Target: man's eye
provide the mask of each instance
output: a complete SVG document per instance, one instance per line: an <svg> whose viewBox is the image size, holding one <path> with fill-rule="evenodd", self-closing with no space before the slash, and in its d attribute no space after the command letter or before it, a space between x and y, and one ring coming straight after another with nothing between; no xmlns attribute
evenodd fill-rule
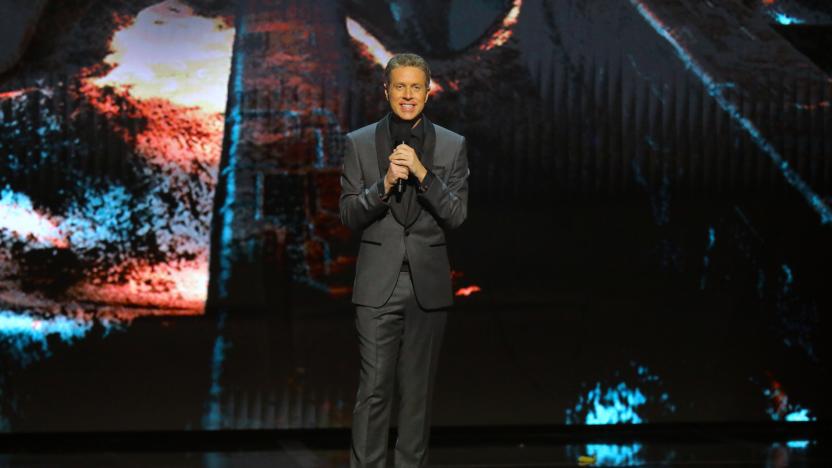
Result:
<svg viewBox="0 0 832 468"><path fill-rule="evenodd" d="M415 92L421 91L421 87L419 86L414 86L413 88Z"/></svg>

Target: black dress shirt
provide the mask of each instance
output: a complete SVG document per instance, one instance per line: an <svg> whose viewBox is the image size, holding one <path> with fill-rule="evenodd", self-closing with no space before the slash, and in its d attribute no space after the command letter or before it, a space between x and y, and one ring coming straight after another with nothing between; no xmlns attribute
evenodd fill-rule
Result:
<svg viewBox="0 0 832 468"><path fill-rule="evenodd" d="M413 148L421 161L424 141L424 127L423 120L419 117L418 123L414 126L412 121L406 121L401 119L392 112L390 115L390 124L388 128L390 139L393 143L391 150L403 142L395 140L397 135L409 135L408 139L404 143ZM412 175L406 182L406 186L413 187L420 192L427 191L434 176L428 167L426 174L421 183ZM385 196L383 183L378 186L380 196ZM403 202L407 205L410 200L405 201L403 196ZM409 188L405 187L405 194Z"/></svg>

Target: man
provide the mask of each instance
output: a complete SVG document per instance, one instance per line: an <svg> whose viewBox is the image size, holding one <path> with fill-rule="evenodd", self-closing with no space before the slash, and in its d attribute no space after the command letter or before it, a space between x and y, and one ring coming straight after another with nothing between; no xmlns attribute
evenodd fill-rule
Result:
<svg viewBox="0 0 832 468"><path fill-rule="evenodd" d="M426 466L427 461L431 402L439 352L446 321L446 310L454 302L444 231L458 227L466 219L468 167L465 138L431 122L423 115L430 84L430 70L425 60L414 54L401 54L393 57L386 66L384 92L392 112L379 121L348 134L341 182L340 213L342 222L361 235L352 300L356 307L356 323L361 361L360 379L353 416L351 467L385 467L390 417L395 387L399 392L398 419L398 437L395 448L396 467Z"/></svg>

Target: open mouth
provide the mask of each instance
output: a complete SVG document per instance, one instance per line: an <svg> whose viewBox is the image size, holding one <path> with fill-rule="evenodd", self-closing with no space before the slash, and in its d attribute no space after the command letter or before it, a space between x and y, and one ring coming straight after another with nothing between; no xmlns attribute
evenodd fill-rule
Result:
<svg viewBox="0 0 832 468"><path fill-rule="evenodd" d="M414 103L401 103L400 106L401 109L406 112L411 112L415 110L416 108L416 104Z"/></svg>

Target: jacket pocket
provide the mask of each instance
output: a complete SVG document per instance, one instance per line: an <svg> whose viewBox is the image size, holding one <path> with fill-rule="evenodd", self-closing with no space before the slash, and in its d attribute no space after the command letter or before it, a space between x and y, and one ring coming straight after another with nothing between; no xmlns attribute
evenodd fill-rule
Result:
<svg viewBox="0 0 832 468"><path fill-rule="evenodd" d="M444 242L442 243L440 243L430 244L429 247L438 247L445 246L448 244Z"/></svg>
<svg viewBox="0 0 832 468"><path fill-rule="evenodd" d="M363 240L363 239L359 242L363 243L368 244L379 246L380 246L383 244L380 242L369 240Z"/></svg>

